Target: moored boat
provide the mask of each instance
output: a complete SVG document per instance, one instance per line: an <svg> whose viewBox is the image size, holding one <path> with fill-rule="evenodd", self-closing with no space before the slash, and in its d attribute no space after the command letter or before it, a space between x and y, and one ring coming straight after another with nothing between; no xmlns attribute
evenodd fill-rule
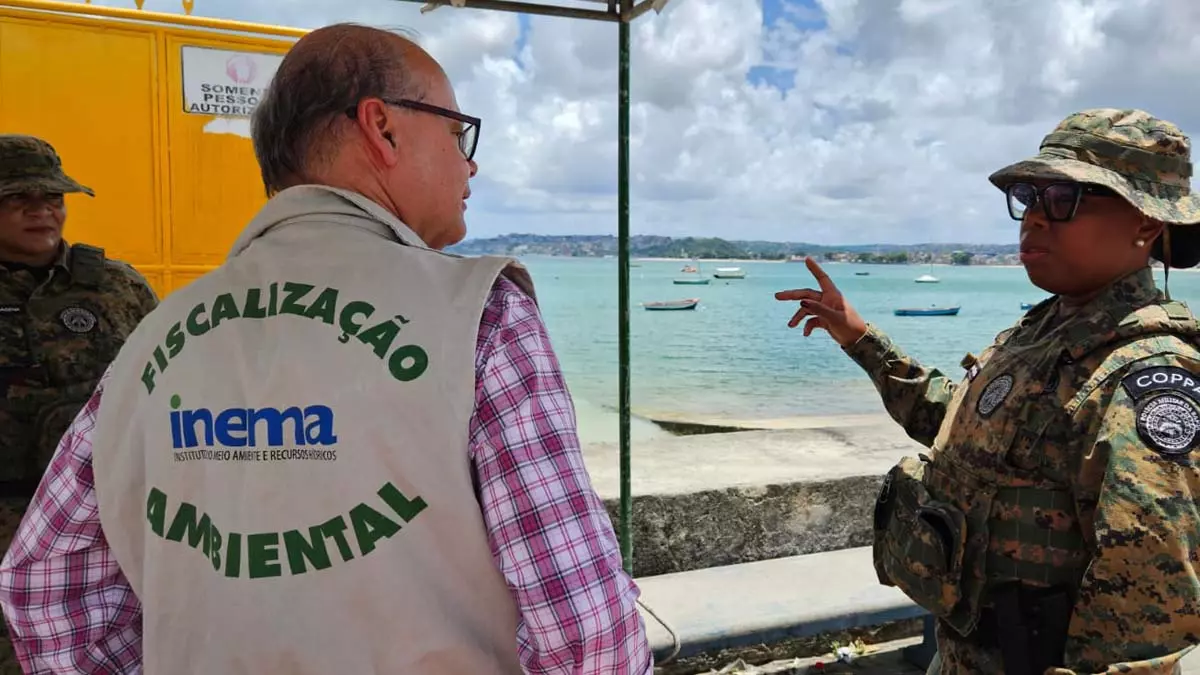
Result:
<svg viewBox="0 0 1200 675"><path fill-rule="evenodd" d="M960 310L960 306L946 307L938 307L935 306L927 308L900 308L893 311L896 316L954 316L958 314Z"/></svg>
<svg viewBox="0 0 1200 675"><path fill-rule="evenodd" d="M746 273L739 267L717 267L713 275L714 277L720 279L740 279L745 277Z"/></svg>
<svg viewBox="0 0 1200 675"><path fill-rule="evenodd" d="M647 310L657 311L672 310L694 310L700 301L698 298L677 300L649 302L643 303L643 307Z"/></svg>

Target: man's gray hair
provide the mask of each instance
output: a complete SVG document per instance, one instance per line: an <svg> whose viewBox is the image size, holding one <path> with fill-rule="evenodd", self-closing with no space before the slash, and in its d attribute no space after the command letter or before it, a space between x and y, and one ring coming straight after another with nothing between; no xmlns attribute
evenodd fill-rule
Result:
<svg viewBox="0 0 1200 675"><path fill-rule="evenodd" d="M405 43L411 41L395 32L343 22L318 29L302 37L286 55L251 118L251 137L268 198L290 186L304 181L311 167L327 159L336 139L335 122L366 97L420 98L418 79L414 77L407 62Z"/></svg>

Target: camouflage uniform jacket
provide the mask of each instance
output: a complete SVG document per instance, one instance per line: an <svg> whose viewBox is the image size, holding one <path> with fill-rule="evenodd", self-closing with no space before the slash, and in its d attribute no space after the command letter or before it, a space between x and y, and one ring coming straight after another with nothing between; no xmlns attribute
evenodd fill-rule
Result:
<svg viewBox="0 0 1200 675"><path fill-rule="evenodd" d="M64 246L61 256L44 276L19 266L0 264L0 427L5 431L0 437L0 504L5 512L0 520L0 552L6 551L17 522L24 507L40 479L63 433L135 326L157 305L157 298L143 277L127 264L105 258L101 249L84 245Z"/></svg>
<svg viewBox="0 0 1200 675"><path fill-rule="evenodd" d="M968 374L958 385L937 369L927 369L900 351L874 327L846 352L870 374L891 416L916 440L932 450L921 458L926 471L922 480L932 498L954 503L965 513L966 533L959 552L962 578L976 581L975 597L948 592L945 603L956 611L939 614L938 641L943 673L1003 674L999 650L972 638L973 610L985 606L996 583L1015 580L1032 587L1062 584L1072 593L1062 667L1050 673L1169 673L1200 636L1200 475L1193 455L1200 432L1200 326L1185 305L1164 301L1147 268L1116 282L1104 294L1069 316L1060 316L1054 297L1034 308L1017 325L1005 331L978 358L968 355L962 363Z"/></svg>

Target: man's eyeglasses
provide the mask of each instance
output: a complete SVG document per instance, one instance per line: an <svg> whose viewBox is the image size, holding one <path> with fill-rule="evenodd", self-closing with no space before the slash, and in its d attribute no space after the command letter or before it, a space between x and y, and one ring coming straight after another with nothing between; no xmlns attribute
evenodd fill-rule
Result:
<svg viewBox="0 0 1200 675"><path fill-rule="evenodd" d="M1008 185L1005 189L1010 217L1018 221L1022 220L1028 209L1040 201L1046 217L1053 222L1069 221L1075 216L1079 203L1084 195L1107 197L1117 196L1113 191L1105 187L1074 182L1060 182L1047 185L1041 188L1031 183L1015 183Z"/></svg>
<svg viewBox="0 0 1200 675"><path fill-rule="evenodd" d="M481 122L480 118L467 115L442 107L407 99L392 99L380 98L385 104L433 114L457 121L463 124L463 129L452 132L457 136L459 148L467 161L472 160L476 150ZM346 109L347 116L353 118L357 117L357 105Z"/></svg>

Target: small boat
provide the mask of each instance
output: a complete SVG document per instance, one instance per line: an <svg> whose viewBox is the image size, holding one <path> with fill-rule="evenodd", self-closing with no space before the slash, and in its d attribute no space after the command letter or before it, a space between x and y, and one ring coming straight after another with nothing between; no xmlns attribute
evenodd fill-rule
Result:
<svg viewBox="0 0 1200 675"><path fill-rule="evenodd" d="M707 285L710 283L710 279L702 277L697 276L693 277L674 278L672 282L676 285Z"/></svg>
<svg viewBox="0 0 1200 675"><path fill-rule="evenodd" d="M856 277L857 276L868 276L871 274L868 272L855 272Z"/></svg>
<svg viewBox="0 0 1200 675"><path fill-rule="evenodd" d="M700 301L697 297L691 299L683 299L679 300L651 302L643 303L643 307L647 310L657 311L672 310L694 310Z"/></svg>
<svg viewBox="0 0 1200 675"><path fill-rule="evenodd" d="M902 308L894 310L895 316L956 316L960 310L960 306L946 307L940 307L932 306L928 308Z"/></svg>
<svg viewBox="0 0 1200 675"><path fill-rule="evenodd" d="M1034 307L1034 303L1029 303L1024 302L1020 303L1020 309L1023 310L1030 310Z"/></svg>
<svg viewBox="0 0 1200 675"><path fill-rule="evenodd" d="M692 265L687 265L681 268L681 272L686 273L698 273L698 268Z"/></svg>
<svg viewBox="0 0 1200 675"><path fill-rule="evenodd" d="M720 279L740 279L745 277L745 273L740 267L717 267L713 275L714 277Z"/></svg>
<svg viewBox="0 0 1200 675"><path fill-rule="evenodd" d="M929 273L921 275L915 279L915 283L939 283L940 280L932 274L933 269L933 265L930 263L929 269Z"/></svg>

